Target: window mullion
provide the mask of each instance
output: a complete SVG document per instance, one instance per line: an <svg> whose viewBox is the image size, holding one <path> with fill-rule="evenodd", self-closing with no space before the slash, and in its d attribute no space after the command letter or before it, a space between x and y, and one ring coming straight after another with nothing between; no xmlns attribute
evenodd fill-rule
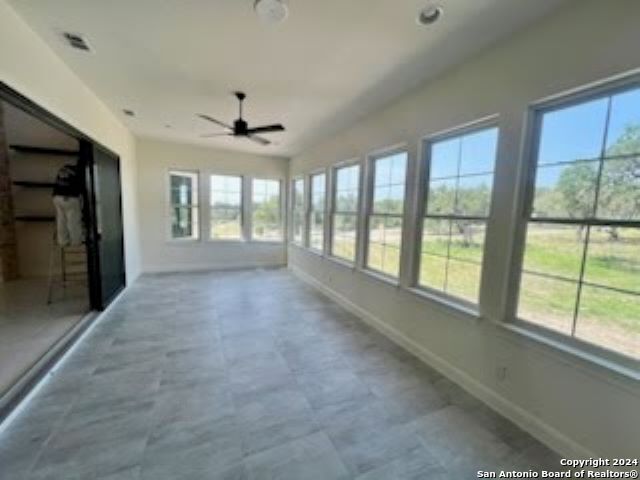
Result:
<svg viewBox="0 0 640 480"><path fill-rule="evenodd" d="M252 179L248 176L242 176L241 179L240 210L239 208L241 227L241 233L243 241L248 241L253 240L252 230L253 212L253 203L252 199L253 191Z"/></svg>
<svg viewBox="0 0 640 480"><path fill-rule="evenodd" d="M580 307L580 303L582 292L584 274L585 270L589 244L591 230L591 226L587 224L586 231L584 241L583 248L580 271L579 273L578 280L577 289L572 322L571 331L571 337L575 336L576 326Z"/></svg>

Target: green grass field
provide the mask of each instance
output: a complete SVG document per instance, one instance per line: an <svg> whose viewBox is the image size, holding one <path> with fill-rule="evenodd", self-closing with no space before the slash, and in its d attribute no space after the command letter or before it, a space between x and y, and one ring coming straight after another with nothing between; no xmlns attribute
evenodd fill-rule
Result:
<svg viewBox="0 0 640 480"><path fill-rule="evenodd" d="M210 238L216 240L233 240L242 238L242 232L239 220L231 220L229 221L218 221L211 224ZM275 241L282 240L282 232L280 226L276 224L266 224L254 223L253 226L252 238L256 240Z"/></svg>
<svg viewBox="0 0 640 480"><path fill-rule="evenodd" d="M582 290L578 322L582 320L620 327L631 332L640 333L640 297L623 291L640 293L640 231L631 229L620 229L618 240L612 240L608 232L601 229L592 229L585 264L584 281L590 284L622 290L621 292L585 285ZM554 228L550 229L539 226L529 230L524 265L526 270L573 280L578 279L584 248L575 229ZM523 315L537 316L538 321L547 316L559 322L570 324L574 309L577 286L571 281L548 279L525 274L521 295L521 311Z"/></svg>
<svg viewBox="0 0 640 480"><path fill-rule="evenodd" d="M636 357L640 356L640 229L618 229L618 238L614 240L607 230L592 228L586 259L583 285L576 331L576 336L601 345L611 347ZM575 228L564 228L560 226L532 225L528 230L524 270L559 278L550 278L530 273L523 274L518 313L521 318L570 334L577 295L577 285L583 256L584 234L579 235ZM484 233L479 226L474 232L472 245L466 245L461 234L454 234L450 245L446 235L425 235L423 239L423 253L420 268L420 284L478 303ZM399 230L393 231L372 230L371 237L374 242L384 241L387 245L371 243L368 252L368 266L391 275L397 275L399 264L399 250L393 247L399 245ZM334 249L342 251L348 248L335 243ZM599 286L609 287L620 291L606 289Z"/></svg>

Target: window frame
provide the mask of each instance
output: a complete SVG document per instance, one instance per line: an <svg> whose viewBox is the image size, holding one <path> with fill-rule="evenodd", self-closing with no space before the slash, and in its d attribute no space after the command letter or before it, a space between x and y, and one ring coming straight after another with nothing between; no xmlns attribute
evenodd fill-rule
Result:
<svg viewBox="0 0 640 480"><path fill-rule="evenodd" d="M406 219L409 206L409 200L410 189L409 181L411 158L409 145L402 143L372 151L366 156L364 178L364 207L362 212L361 251L359 258L359 269L369 276L383 281L400 289L402 280L405 275L403 257L407 247L405 242L406 232ZM399 251L399 269L397 277L371 267L368 264L370 219L373 214L373 209L375 185L375 161L392 156L402 153L406 155L403 204L402 213L393 216L400 217L402 225L402 232Z"/></svg>
<svg viewBox="0 0 640 480"><path fill-rule="evenodd" d="M327 238L327 225L329 182L329 176L325 167L311 171L308 175L307 182L308 186L305 197L307 207L305 211L306 234L305 236L306 240L305 245L309 251L320 256L324 256L326 252ZM313 178L320 175L324 175L324 193L323 210L322 212L324 216L322 230L323 234L322 249L313 248L311 243L312 223L312 216L314 211L313 206Z"/></svg>
<svg viewBox="0 0 640 480"><path fill-rule="evenodd" d="M253 177L237 173L208 172L208 182L206 194L207 194L207 213L206 217L207 223L207 232L206 241L219 244L222 243L246 243L248 238L246 232L247 225L246 204L246 182L251 180ZM240 237L236 238L211 238L211 232L212 223L211 215L214 210L211 204L211 196L212 192L211 185L211 178L215 176L226 177L233 177L240 178L240 220Z"/></svg>
<svg viewBox="0 0 640 480"><path fill-rule="evenodd" d="M531 222L534 203L543 114L569 108L606 96L610 97L640 87L640 74L605 80L590 85L553 95L529 104L526 115L521 163L517 178L518 189L515 198L517 213L514 223L514 232L511 255L510 269L508 273L509 286L504 318L499 324L516 332L549 344L558 349L564 350L627 376L640 377L637 373L640 361L621 353L518 317L518 309L526 248L526 237L529 223L557 223L561 225L603 225L620 224L625 226L640 227L640 221L621 221L613 220L599 221L591 217L582 219L540 218L539 222ZM584 269L586 258L581 258L581 269ZM598 158L602 158L602 152Z"/></svg>
<svg viewBox="0 0 640 480"><path fill-rule="evenodd" d="M493 177L488 216L476 219L486 223L485 229L488 229L493 215L494 204L493 200L495 188L495 177L498 158L498 151L501 133L499 115L491 115L458 126L423 136L420 140L420 151L417 176L418 182L415 194L416 207L415 212L416 223L415 234L413 239L414 247L411 258L411 289L437 303L470 312L473 316L479 316L486 259L486 240L483 248L480 269L479 297L477 302L472 302L464 298L424 285L420 284L420 276L422 257L422 239L426 209L426 205L429 191L428 182L430 178L432 146L436 143L480 132L484 130L497 129L496 149L494 161ZM442 215L442 220L449 220L453 218L467 218L463 216L459 217ZM469 216L472 222L477 216Z"/></svg>
<svg viewBox="0 0 640 480"><path fill-rule="evenodd" d="M249 205L249 234L248 241L263 244L283 244L286 240L286 223L285 219L286 215L286 209L285 194L283 186L285 183L280 177L268 176L251 176L248 180L249 186L249 196L250 200ZM279 220L280 238L276 240L270 239L264 239L254 238L253 231L254 220L253 222L254 212L253 205L254 183L255 180L277 181L279 185L279 200L278 204L279 212Z"/></svg>
<svg viewBox="0 0 640 480"><path fill-rule="evenodd" d="M355 158L333 164L330 168L330 187L329 198L330 200L328 212L329 220L328 246L327 255L328 258L349 267L356 268L358 264L359 254L362 234L360 226L361 226L362 209L364 202L364 170L362 162L360 158ZM355 253L353 262L343 257L338 256L333 253L335 226L335 215L341 213L336 211L337 199L337 174L340 169L353 167L359 166L358 177L358 198L355 215L356 217L356 235L354 248Z"/></svg>
<svg viewBox="0 0 640 480"><path fill-rule="evenodd" d="M304 175L296 175L290 181L290 213L291 211L289 230L290 235L288 244L299 247L304 247L306 243L306 200L307 192L306 179ZM301 237L299 242L295 238L295 204L297 195L296 194L296 182L302 181L302 207L301 205L302 212Z"/></svg>
<svg viewBox="0 0 640 480"><path fill-rule="evenodd" d="M201 186L201 171L194 169L186 169L169 167L166 171L165 180L165 193L166 197L165 208L165 216L166 241L170 243L196 243L202 241L202 217L201 196L202 189ZM193 197L197 203L189 205L189 208L196 211L195 217L198 221L195 229L195 236L187 237L174 237L172 229L173 224L172 219L172 210L174 206L171 200L171 176L176 176L191 177L196 188L196 193Z"/></svg>

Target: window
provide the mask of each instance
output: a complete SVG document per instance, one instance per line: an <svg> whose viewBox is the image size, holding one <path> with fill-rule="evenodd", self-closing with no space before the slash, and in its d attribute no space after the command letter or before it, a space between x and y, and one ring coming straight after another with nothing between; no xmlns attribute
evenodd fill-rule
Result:
<svg viewBox="0 0 640 480"><path fill-rule="evenodd" d="M353 165L336 168L334 172L335 185L334 192L332 227L331 255L355 263L356 255L356 250L358 218L360 165Z"/></svg>
<svg viewBox="0 0 640 480"><path fill-rule="evenodd" d="M323 251L324 239L325 206L326 200L326 175L322 173L311 175L311 193L309 215L309 223L310 227L309 236L309 247L318 251Z"/></svg>
<svg viewBox="0 0 640 480"><path fill-rule="evenodd" d="M498 128L487 128L458 135L430 143L425 161L426 165L424 205L422 224L422 236L420 244L420 265L418 279L419 286L439 291L475 304L478 303L486 224L489 215L498 133Z"/></svg>
<svg viewBox="0 0 640 480"><path fill-rule="evenodd" d="M199 232L198 185L198 174L193 172L169 171L170 185L171 239L189 239L194 240L199 238Z"/></svg>
<svg viewBox="0 0 640 480"><path fill-rule="evenodd" d="M252 239L264 241L282 241L281 201L280 192L280 180L253 179L252 184Z"/></svg>
<svg viewBox="0 0 640 480"><path fill-rule="evenodd" d="M640 88L633 88L537 112L537 131L535 135L535 182L528 220L517 314L520 319L635 358L640 358Z"/></svg>
<svg viewBox="0 0 640 480"><path fill-rule="evenodd" d="M400 267L400 257L402 240L407 158L407 152L401 152L374 159L372 163L373 169L371 180L373 197L368 209L367 254L366 263L367 267L395 278L399 277Z"/></svg>
<svg viewBox="0 0 640 480"><path fill-rule="evenodd" d="M212 175L210 178L210 238L213 240L235 240L242 239L242 177L238 176L218 175Z"/></svg>
<svg viewBox="0 0 640 480"><path fill-rule="evenodd" d="M292 235L293 243L299 244L303 244L304 226L304 179L300 178L293 181L292 198Z"/></svg>

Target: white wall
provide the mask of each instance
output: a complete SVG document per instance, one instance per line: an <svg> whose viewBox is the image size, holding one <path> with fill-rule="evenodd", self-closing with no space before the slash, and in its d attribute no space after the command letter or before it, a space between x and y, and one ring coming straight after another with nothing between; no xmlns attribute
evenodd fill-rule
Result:
<svg viewBox="0 0 640 480"><path fill-rule="evenodd" d="M640 2L629 0L610 2L583 0L571 3L548 18L403 97L336 136L302 152L291 161L290 177L354 157L364 158L368 151L405 142L414 165L421 137L499 113L500 137L492 215L489 228L481 306L481 321L418 297L405 289L396 287L293 246L289 248L289 261L292 269L363 316L553 447L568 455L635 456L640 442L640 389L637 381L499 326L504 315L514 224L516 179L523 160L521 150L525 113L529 104L545 97L640 67L638 48L640 44ZM496 370L507 366L507 377L500 382ZM417 185L415 177L408 190L409 199ZM408 219L413 218L413 203Z"/></svg>
<svg viewBox="0 0 640 480"><path fill-rule="evenodd" d="M141 212L140 219L142 250L142 268L144 272L175 271L281 265L286 265L286 247L284 243L270 244L257 242L225 241L214 242L207 240L206 208L201 208L201 238L197 241L173 241L168 238L168 182L167 177L169 169L196 171L200 172L200 195L201 203L207 202L207 190L208 176L212 174L228 174L283 179L283 195L288 171L288 161L284 159L211 149L142 138L137 140L137 153L140 174L138 184L138 202Z"/></svg>
<svg viewBox="0 0 640 480"><path fill-rule="evenodd" d="M134 137L104 104L53 52L12 9L4 0L0 0L0 80L41 106L120 155L121 165L122 189L127 277L129 284L136 279L140 271L140 255L135 187L137 176Z"/></svg>

